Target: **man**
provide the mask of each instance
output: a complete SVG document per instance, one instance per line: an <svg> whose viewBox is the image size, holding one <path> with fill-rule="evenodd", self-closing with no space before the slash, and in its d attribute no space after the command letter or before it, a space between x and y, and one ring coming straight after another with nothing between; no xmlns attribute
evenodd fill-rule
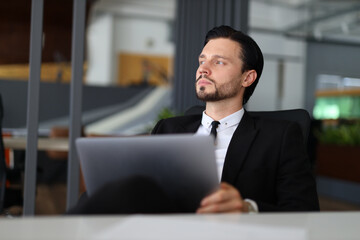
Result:
<svg viewBox="0 0 360 240"><path fill-rule="evenodd" d="M243 107L252 94L261 75L263 66L263 57L260 49L253 39L246 35L227 26L220 26L209 31L206 37L204 47L199 56L199 66L197 71L195 84L197 97L206 102L206 108L203 114L170 118L159 121L153 130L152 134L189 133L210 135L212 121L218 121L217 129L216 152L217 160L221 181L219 189L202 200L196 213L239 212L275 211L308 211L319 210L315 181L311 172L310 162L306 156L304 144L300 127L295 123L252 118ZM135 177L110 184L68 213L76 214L91 213L151 213L184 212L179 203L167 198L166 194L152 179Z"/></svg>
<svg viewBox="0 0 360 240"><path fill-rule="evenodd" d="M209 134L212 121L218 121L216 153L221 180L220 189L203 199L197 213L268 211L308 211L319 210L315 181L312 175L310 163L307 159L300 128L297 124L289 122L272 121L263 119L254 119L244 110L243 106L250 98L259 80L263 66L263 57L260 49L254 40L248 36L227 26L219 26L209 31L206 37L204 47L199 56L199 66L196 73L196 93L198 98L206 102L206 108L202 115L196 115L177 117L160 121L153 130L152 134L181 133Z"/></svg>

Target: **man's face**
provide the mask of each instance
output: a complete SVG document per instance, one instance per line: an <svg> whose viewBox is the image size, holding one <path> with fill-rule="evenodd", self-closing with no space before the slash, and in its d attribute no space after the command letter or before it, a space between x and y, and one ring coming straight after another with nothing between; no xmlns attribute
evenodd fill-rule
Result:
<svg viewBox="0 0 360 240"><path fill-rule="evenodd" d="M231 98L240 97L242 85L241 80L243 77L242 68L243 64L241 58L240 60L241 49L240 45L236 42L232 40L223 38L217 38L209 41L204 47L199 57L199 66L196 73L196 94L199 99L205 101L219 101Z"/></svg>

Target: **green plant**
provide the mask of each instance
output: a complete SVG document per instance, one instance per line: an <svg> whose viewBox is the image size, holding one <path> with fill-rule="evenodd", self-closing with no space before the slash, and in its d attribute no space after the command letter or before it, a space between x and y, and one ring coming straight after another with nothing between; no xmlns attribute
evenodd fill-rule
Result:
<svg viewBox="0 0 360 240"><path fill-rule="evenodd" d="M148 133L150 133L154 127L155 125L159 120L168 118L180 115L181 114L176 114L176 112L167 107L164 107L159 113L153 124L146 126L144 131Z"/></svg>
<svg viewBox="0 0 360 240"><path fill-rule="evenodd" d="M176 116L177 114L169 108L166 107L162 109L159 113L157 117L157 118L156 122L162 119L164 119Z"/></svg>
<svg viewBox="0 0 360 240"><path fill-rule="evenodd" d="M320 142L324 144L346 145L351 146L360 146L360 122L357 122L353 124L346 124L338 126L331 126L323 128L322 131L319 131L315 134Z"/></svg>

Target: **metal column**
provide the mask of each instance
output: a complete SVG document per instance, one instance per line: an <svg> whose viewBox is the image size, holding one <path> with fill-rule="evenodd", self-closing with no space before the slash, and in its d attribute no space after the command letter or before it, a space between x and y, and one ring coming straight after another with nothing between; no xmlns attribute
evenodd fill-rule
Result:
<svg viewBox="0 0 360 240"><path fill-rule="evenodd" d="M38 125L40 76L41 70L42 31L43 19L43 0L32 0L31 19L30 53L29 61L30 69L28 86L27 119L27 140L25 162L24 196L23 216L34 215L35 209L36 174L37 162Z"/></svg>
<svg viewBox="0 0 360 240"><path fill-rule="evenodd" d="M80 168L75 146L75 139L81 136L81 124L82 102L82 86L83 72L84 50L85 23L86 7L86 0L74 0L73 19L72 46L72 78L70 90L70 123L69 144L68 165L67 188L67 210L73 206L74 206L77 201L79 192L79 186Z"/></svg>

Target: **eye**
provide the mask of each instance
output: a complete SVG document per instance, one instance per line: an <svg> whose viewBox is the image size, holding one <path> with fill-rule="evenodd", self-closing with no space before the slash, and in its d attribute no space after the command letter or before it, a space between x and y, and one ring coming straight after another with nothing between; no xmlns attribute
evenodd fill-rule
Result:
<svg viewBox="0 0 360 240"><path fill-rule="evenodd" d="M216 64L223 65L225 63L222 61L216 61Z"/></svg>
<svg viewBox="0 0 360 240"><path fill-rule="evenodd" d="M205 61L199 61L200 66L201 65L205 63Z"/></svg>

